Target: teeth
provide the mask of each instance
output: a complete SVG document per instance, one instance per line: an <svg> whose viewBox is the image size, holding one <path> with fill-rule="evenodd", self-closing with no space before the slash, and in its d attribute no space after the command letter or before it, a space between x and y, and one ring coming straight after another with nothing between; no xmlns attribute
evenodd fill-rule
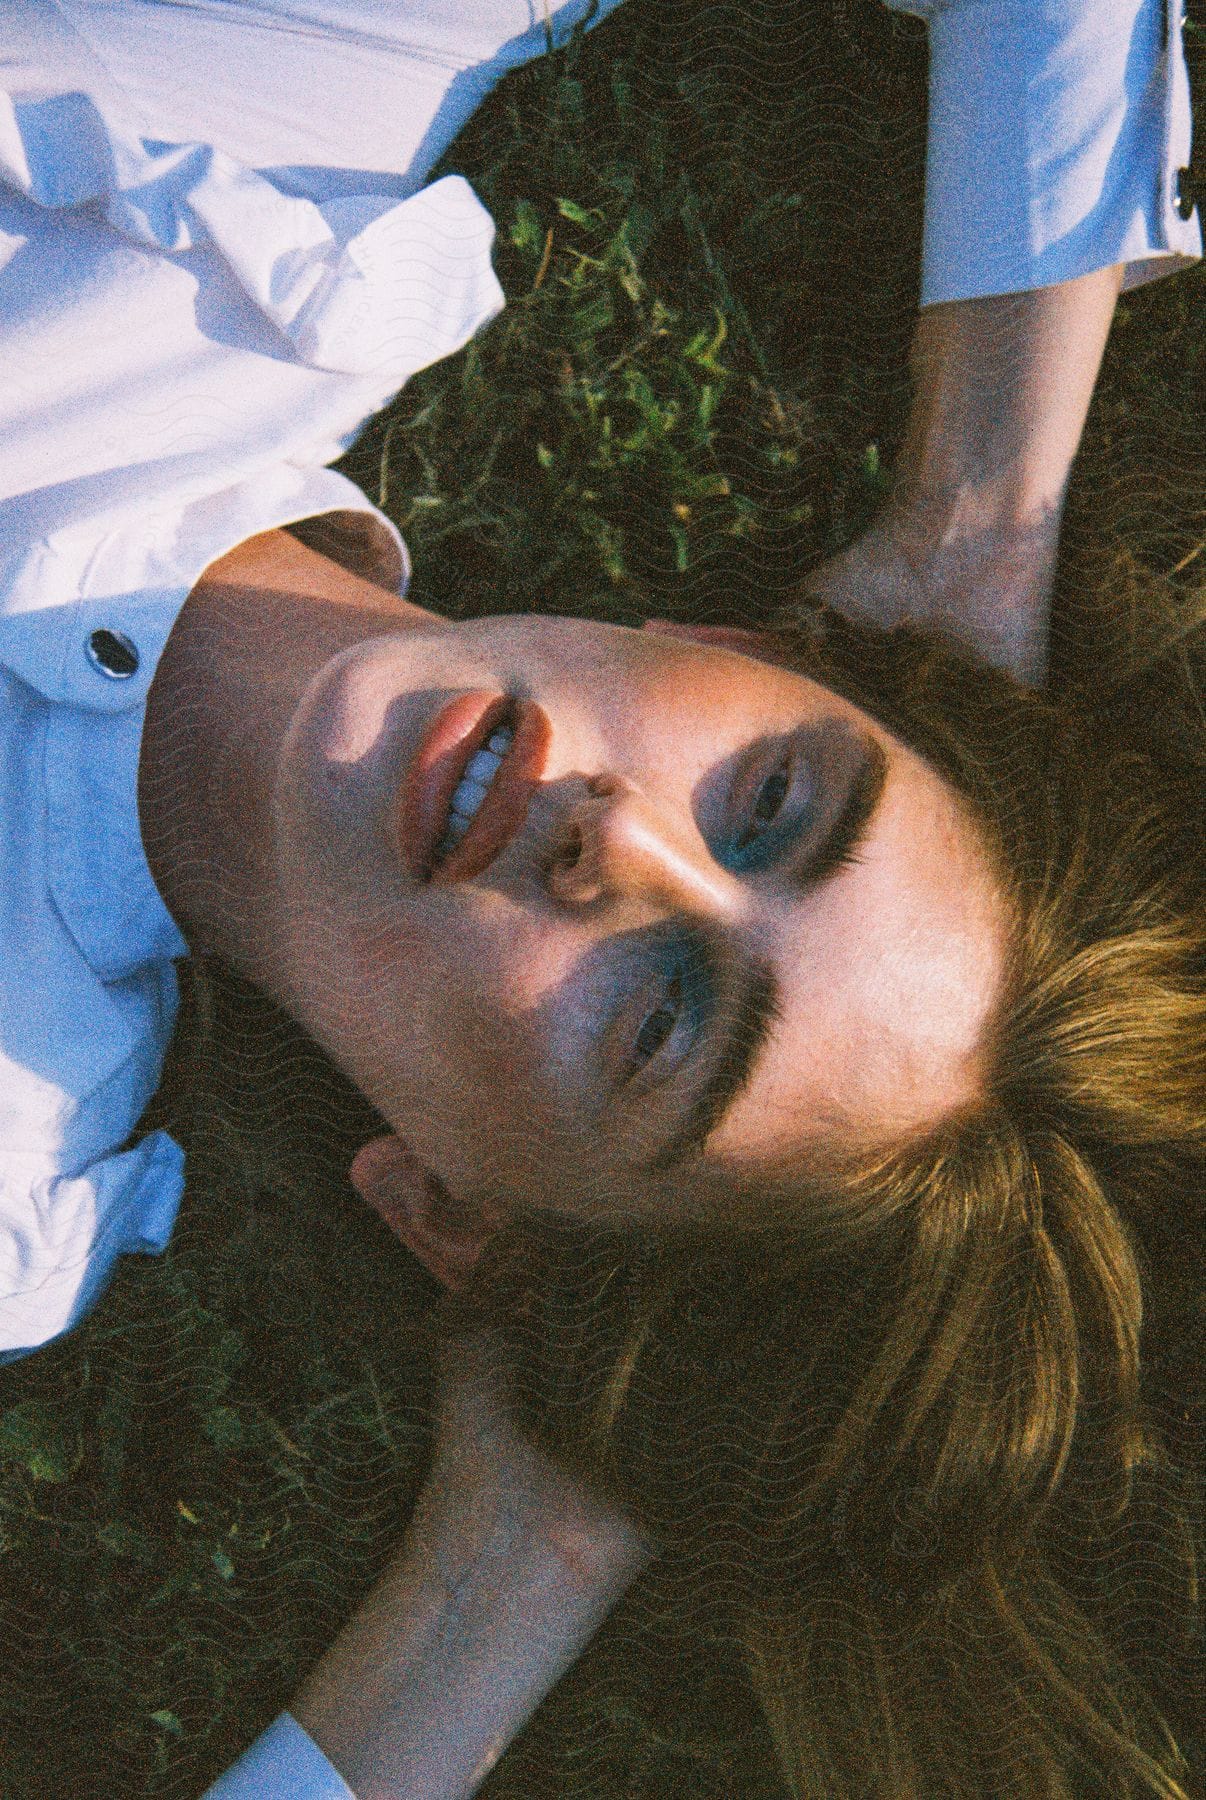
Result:
<svg viewBox="0 0 1206 1800"><path fill-rule="evenodd" d="M487 790L489 783L466 779L462 780L454 792L451 803L452 810L470 818L476 813Z"/></svg>
<svg viewBox="0 0 1206 1800"><path fill-rule="evenodd" d="M453 794L445 830L434 855L437 862L447 855L465 835L514 737L511 727L502 726L495 730L485 746L470 759L463 776Z"/></svg>
<svg viewBox="0 0 1206 1800"><path fill-rule="evenodd" d="M464 774L466 780L487 786L500 765L502 757L486 748L475 754L468 764Z"/></svg>

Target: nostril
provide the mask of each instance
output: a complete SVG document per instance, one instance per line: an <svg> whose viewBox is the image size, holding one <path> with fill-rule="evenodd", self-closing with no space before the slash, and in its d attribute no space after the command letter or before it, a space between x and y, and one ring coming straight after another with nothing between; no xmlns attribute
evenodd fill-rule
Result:
<svg viewBox="0 0 1206 1800"><path fill-rule="evenodd" d="M556 850L554 863L557 868L564 870L575 868L581 857L583 848L582 832L578 826L572 824L564 832Z"/></svg>

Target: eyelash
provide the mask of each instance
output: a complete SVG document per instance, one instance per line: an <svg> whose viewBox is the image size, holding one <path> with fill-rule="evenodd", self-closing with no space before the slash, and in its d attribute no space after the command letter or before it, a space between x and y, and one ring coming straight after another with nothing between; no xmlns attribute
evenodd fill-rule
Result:
<svg viewBox="0 0 1206 1800"><path fill-rule="evenodd" d="M685 942L679 946L671 970L654 1003L646 1009L634 1035L630 1070L627 1079L635 1080L662 1061L670 1044L679 1034L685 1015L698 1010L701 1003L700 990L707 987L713 979L708 952L705 945ZM647 1026L662 1013L672 1014L668 1028L646 1054L640 1054L640 1039Z"/></svg>
<svg viewBox="0 0 1206 1800"><path fill-rule="evenodd" d="M737 840L738 848L744 848L762 834L755 827L759 804L768 787L777 780L782 780L782 792L769 819L763 822L767 827L772 826L779 815L791 791L792 766L790 757L785 757L775 769L761 783L754 796L754 805L751 809L750 822Z"/></svg>
<svg viewBox="0 0 1206 1800"><path fill-rule="evenodd" d="M762 776L752 796L747 819L731 843L729 854L738 871L756 870L760 867L759 854L764 843L782 822L785 810L791 801L800 778L798 759L794 749L789 747L781 756L778 762ZM764 821L758 818L758 808L768 789L775 783L781 783L781 791L773 812ZM806 804L811 802L811 795L805 795Z"/></svg>
<svg viewBox="0 0 1206 1800"><path fill-rule="evenodd" d="M826 872L830 873L839 868L859 865L862 860L857 847L852 845L834 856Z"/></svg>
<svg viewBox="0 0 1206 1800"><path fill-rule="evenodd" d="M683 964L681 958L657 1003L646 1013L634 1038L633 1065L629 1080L655 1064L666 1044L674 1035L688 1000L683 972ZM796 761L789 751L764 777L754 793L749 823L733 845L739 855L757 843L777 822L791 794ZM646 1055L640 1055L640 1039L647 1026L662 1013L670 1011L669 1000L674 1002L674 1012L668 1029ZM765 823L765 830L754 829L754 821L760 799L770 784L781 779L783 791L772 815ZM842 862L856 860L852 854L841 858Z"/></svg>
<svg viewBox="0 0 1206 1800"><path fill-rule="evenodd" d="M639 1067L647 1066L657 1055L672 1034L677 1024L683 1001L681 975L677 969L667 986L660 1003L646 1015L636 1035L635 1048L640 1056ZM650 1022L664 1013L670 1014L671 1020L669 1028L647 1052L642 1052L641 1039ZM673 1013L668 1004L672 999L675 1004Z"/></svg>

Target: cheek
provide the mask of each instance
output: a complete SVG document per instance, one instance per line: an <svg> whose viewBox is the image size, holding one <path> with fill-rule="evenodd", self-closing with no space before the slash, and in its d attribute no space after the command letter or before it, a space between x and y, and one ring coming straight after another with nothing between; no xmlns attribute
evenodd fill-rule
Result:
<svg viewBox="0 0 1206 1800"><path fill-rule="evenodd" d="M553 927L523 917L511 929L479 945L479 966L462 963L457 973L456 1039L443 1060L447 1122L455 1145L474 1158L479 1178L487 1188L518 1198L556 1197L567 1183L578 1181L586 1141L589 1091L573 1031L566 1026L562 989L574 966L574 944Z"/></svg>
<svg viewBox="0 0 1206 1800"><path fill-rule="evenodd" d="M443 1138L493 1144L502 1156L532 1134L554 1135L565 1100L555 1076L555 1040L550 997L565 974L564 947L552 932L539 930L523 916L499 911L486 916L449 916L423 946L423 954L403 959L381 952L361 971L366 993L372 996L366 1011L379 1038L391 1031L396 1041L392 1061L395 1104L422 1115Z"/></svg>
<svg viewBox="0 0 1206 1800"><path fill-rule="evenodd" d="M571 1116L556 1085L548 1080L546 1059L539 1041L513 1020L484 1009L476 1001L448 1007L438 1048L425 1048L407 1072L407 1097L392 1122L453 1191L465 1197L488 1193L506 1201L538 1200L557 1190L575 1158Z"/></svg>

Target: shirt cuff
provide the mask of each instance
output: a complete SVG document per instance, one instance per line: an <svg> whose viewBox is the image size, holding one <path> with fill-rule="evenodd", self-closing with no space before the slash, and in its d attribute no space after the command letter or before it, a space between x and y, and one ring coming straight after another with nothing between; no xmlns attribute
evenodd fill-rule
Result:
<svg viewBox="0 0 1206 1800"><path fill-rule="evenodd" d="M930 36L930 98L922 304L1032 289L1062 282L1116 263L1126 264L1126 288L1183 266L1202 252L1199 220L1180 216L1176 172L1189 162L1191 115L1178 0L938 0L926 7Z"/></svg>
<svg viewBox="0 0 1206 1800"><path fill-rule="evenodd" d="M356 1800L352 1791L310 1737L288 1712L282 1712L250 1747L245 1754L208 1789L201 1800Z"/></svg>

